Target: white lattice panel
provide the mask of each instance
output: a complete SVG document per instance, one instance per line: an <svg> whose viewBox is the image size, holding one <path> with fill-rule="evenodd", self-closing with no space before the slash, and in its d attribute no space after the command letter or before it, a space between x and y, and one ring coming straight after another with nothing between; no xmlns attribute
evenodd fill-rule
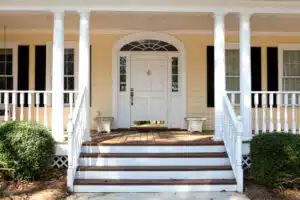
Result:
<svg viewBox="0 0 300 200"><path fill-rule="evenodd" d="M68 166L68 157L66 156L55 156L53 160L52 167L61 168L67 168Z"/></svg>
<svg viewBox="0 0 300 200"><path fill-rule="evenodd" d="M242 162L242 166L244 170L250 168L251 166L251 159L249 155L243 155Z"/></svg>

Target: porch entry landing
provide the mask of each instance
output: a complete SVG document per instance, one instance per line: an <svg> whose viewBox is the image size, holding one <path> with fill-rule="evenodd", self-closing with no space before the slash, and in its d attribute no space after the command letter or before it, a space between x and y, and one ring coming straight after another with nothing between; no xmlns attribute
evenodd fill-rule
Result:
<svg viewBox="0 0 300 200"><path fill-rule="evenodd" d="M110 133L100 133L92 132L92 140L84 143L83 145L93 146L104 145L164 145L204 145L202 144L210 145L219 143L212 140L213 135L213 131L207 131L200 133L193 133L186 131L166 131L154 130L152 131L114 131Z"/></svg>

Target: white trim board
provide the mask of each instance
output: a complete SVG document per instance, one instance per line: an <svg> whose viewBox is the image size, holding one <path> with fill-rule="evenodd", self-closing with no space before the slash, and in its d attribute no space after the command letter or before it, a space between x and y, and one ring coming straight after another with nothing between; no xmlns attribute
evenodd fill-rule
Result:
<svg viewBox="0 0 300 200"><path fill-rule="evenodd" d="M183 2L182 0L174 0L171 4L166 1L152 0L154 1L146 1L134 0L130 1L125 4L120 0L111 1L109 0L105 0L94 2L90 1L90 4L84 4L81 2L77 2L73 1L71 5L69 2L63 1L60 3L45 3L39 1L31 2L27 2L27 4L21 4L17 1L3 0L5 1L0 3L0 10L5 11L53 11L51 12L60 11L110 11L149 12L204 12L208 13L215 12L223 12L230 13L228 12L269 13L300 13L299 2L282 2L248 1L237 0L224 3L224 1L212 1L208 2L197 0L187 0Z"/></svg>
<svg viewBox="0 0 300 200"><path fill-rule="evenodd" d="M137 40L148 39L159 40L164 41L173 45L178 49L179 53L179 65L180 75L179 80L181 90L180 93L181 97L180 98L180 102L182 102L182 108L180 114L181 122L179 128L185 129L185 122L184 118L186 118L187 114L187 94L186 71L186 52L183 43L173 36L164 33L150 32L141 32L134 34L128 35L122 38L116 42L112 50L112 97L113 100L112 111L114 119L118 119L118 115L119 97L119 62L120 50L124 45ZM119 123L117 121L113 126L115 128L119 127ZM127 87L127 95L129 95L129 90ZM130 122L126 125L130 127ZM121 54L125 54L122 51ZM132 52L135 53L137 52ZM129 101L128 104L129 106Z"/></svg>
<svg viewBox="0 0 300 200"><path fill-rule="evenodd" d="M100 35L119 34L123 35L132 34L143 32L145 32L145 30L139 29L92 29L90 32L91 35ZM176 35L212 35L213 37L213 30L200 30L182 29L179 29L175 30L167 30L157 31L160 33ZM274 31L251 31L251 36L296 36L294 37L300 36L300 32L296 32ZM25 29L11 29L6 32L9 34L28 34L32 35L32 34L36 35L43 34L52 34L54 30L50 29L29 29L31 30ZM64 31L66 36L67 35L79 35L79 30L67 29ZM239 31L225 31L226 36L227 35L234 36L239 36Z"/></svg>

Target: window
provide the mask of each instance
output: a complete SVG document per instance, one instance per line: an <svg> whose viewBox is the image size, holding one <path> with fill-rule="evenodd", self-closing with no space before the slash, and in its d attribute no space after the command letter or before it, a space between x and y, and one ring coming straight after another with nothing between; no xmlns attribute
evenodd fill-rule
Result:
<svg viewBox="0 0 300 200"><path fill-rule="evenodd" d="M75 63L74 59L75 55L74 50L73 48L65 48L64 53L64 90L68 91L72 90L71 91L75 89L75 80L74 67ZM69 94L64 94L64 103L67 104L69 103ZM73 100L74 102L74 97Z"/></svg>
<svg viewBox="0 0 300 200"><path fill-rule="evenodd" d="M0 49L0 90L13 90L13 53L13 49L2 49L4 48Z"/></svg>
<svg viewBox="0 0 300 200"><path fill-rule="evenodd" d="M127 58L125 56L121 56L120 59L120 92L125 92L126 90L126 78Z"/></svg>
<svg viewBox="0 0 300 200"><path fill-rule="evenodd" d="M178 92L178 79L179 75L178 64L178 57L172 57L172 92Z"/></svg>
<svg viewBox="0 0 300 200"><path fill-rule="evenodd" d="M284 50L283 53L283 62L282 77L281 75L282 81L282 90L285 91L300 91L300 50Z"/></svg>
<svg viewBox="0 0 300 200"><path fill-rule="evenodd" d="M239 49L226 49L225 53L226 63L226 91L240 91L240 71L239 56ZM237 105L240 101L240 96L239 94L235 94L235 103L237 103Z"/></svg>

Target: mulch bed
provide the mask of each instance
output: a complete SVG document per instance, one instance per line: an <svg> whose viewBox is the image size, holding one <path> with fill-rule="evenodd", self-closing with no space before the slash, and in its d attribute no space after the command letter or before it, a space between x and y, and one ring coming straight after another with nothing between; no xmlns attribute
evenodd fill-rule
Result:
<svg viewBox="0 0 300 200"><path fill-rule="evenodd" d="M300 191L295 189L296 190L288 189L275 189L269 188L265 186L261 185L257 183L252 179L248 177L245 181L245 194L252 200L300 200Z"/></svg>
<svg viewBox="0 0 300 200"><path fill-rule="evenodd" d="M54 200L63 199L67 196L66 183L66 169L53 169L38 181L1 181L0 186L0 199L11 200L35 199L38 200Z"/></svg>

